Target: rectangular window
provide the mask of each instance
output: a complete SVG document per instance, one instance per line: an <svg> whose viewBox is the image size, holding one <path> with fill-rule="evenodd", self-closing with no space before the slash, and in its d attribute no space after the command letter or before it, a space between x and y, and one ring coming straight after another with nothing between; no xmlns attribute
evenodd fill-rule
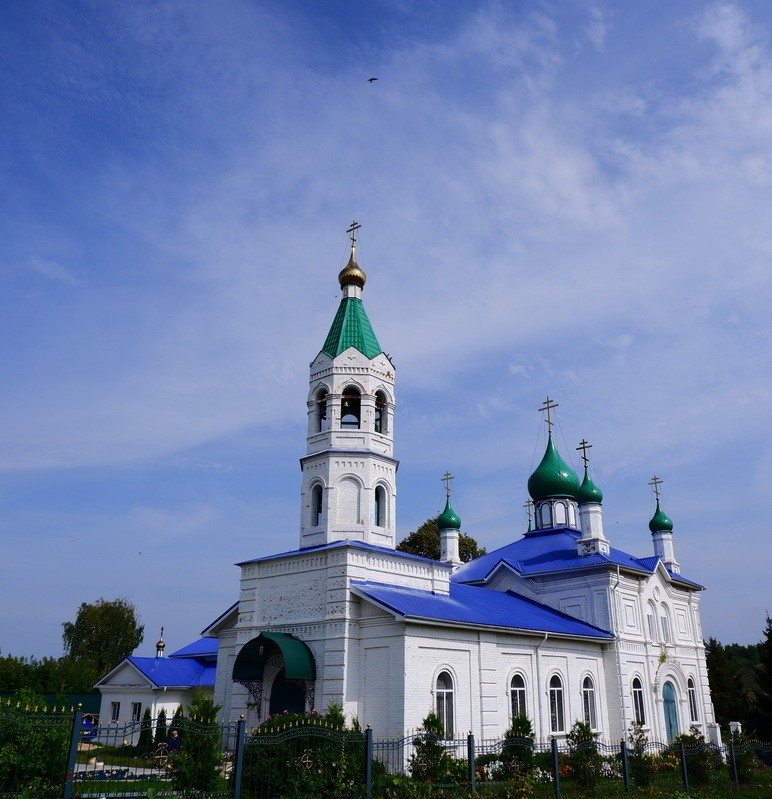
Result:
<svg viewBox="0 0 772 799"><path fill-rule="evenodd" d="M655 618L653 614L648 614L647 618L648 626L649 638L653 641L657 641L657 634L656 629Z"/></svg>
<svg viewBox="0 0 772 799"><path fill-rule="evenodd" d="M141 720L142 706L141 702L133 702L131 706L131 720L136 722Z"/></svg>
<svg viewBox="0 0 772 799"><path fill-rule="evenodd" d="M120 715L120 702L111 702L111 721L118 722Z"/></svg>
<svg viewBox="0 0 772 799"><path fill-rule="evenodd" d="M667 616L661 616L662 639L664 642L669 643L671 639L670 638L670 633L668 620Z"/></svg>

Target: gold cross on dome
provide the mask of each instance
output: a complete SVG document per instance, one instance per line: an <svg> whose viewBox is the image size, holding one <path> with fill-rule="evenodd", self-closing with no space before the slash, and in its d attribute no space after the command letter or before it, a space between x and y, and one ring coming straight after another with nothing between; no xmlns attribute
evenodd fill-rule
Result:
<svg viewBox="0 0 772 799"><path fill-rule="evenodd" d="M545 401L543 405L537 410L542 411L546 411L547 414L546 423L548 427L548 431L551 432L551 429L554 423L552 422L551 415L551 410L560 406L555 402L547 396Z"/></svg>
<svg viewBox="0 0 772 799"><path fill-rule="evenodd" d="M451 493L450 488L450 481L455 478L450 472L446 471L446 472L441 480L445 485L446 496L449 497Z"/></svg>
<svg viewBox="0 0 772 799"><path fill-rule="evenodd" d="M345 231L350 234L352 249L356 244L356 232L362 225L355 220L353 220L350 227Z"/></svg>
<svg viewBox="0 0 772 799"><path fill-rule="evenodd" d="M593 446L583 439L580 444L576 449L582 451L582 458L585 468L588 466L589 458L587 455L587 450Z"/></svg>
<svg viewBox="0 0 772 799"><path fill-rule="evenodd" d="M648 485L652 486L654 491L657 502L660 498L660 494L659 487L663 482L660 478L655 475L652 479L648 484Z"/></svg>

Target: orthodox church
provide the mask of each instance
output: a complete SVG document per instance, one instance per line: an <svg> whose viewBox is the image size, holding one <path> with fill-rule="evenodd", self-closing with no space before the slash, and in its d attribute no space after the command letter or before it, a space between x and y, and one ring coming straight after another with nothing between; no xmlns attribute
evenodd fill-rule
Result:
<svg viewBox="0 0 772 799"><path fill-rule="evenodd" d="M538 740L566 734L576 719L585 721L606 740L620 740L634 720L642 723L652 740L669 740L693 724L712 737L716 732L705 663L699 608L701 586L683 576L675 556L672 523L659 506L659 479L652 480L658 505L649 525L653 543L651 555L638 558L614 548L604 533L601 490L590 480L584 443L585 469L581 481L559 454L549 433L545 455L528 481L535 523L518 540L464 565L459 558L460 520L449 499L439 521L442 554L438 562L396 551L397 462L394 458L395 367L376 338L361 298L367 277L356 261L356 222L351 229L351 255L338 277L343 296L321 350L310 364L306 453L301 459L302 483L298 548L241 562L240 593L234 617L208 632L220 639L214 696L230 716L244 712L251 724L281 710L325 709L333 701L380 736L395 736L417 727L430 710L438 712L448 736L472 732L483 739L503 735L517 713L530 717ZM550 431L552 400L544 403Z"/></svg>
<svg viewBox="0 0 772 799"><path fill-rule="evenodd" d="M400 736L417 727L432 709L441 717L447 737L473 732L478 738L502 737L516 714L528 715L538 740L564 736L577 719L587 722L603 741L619 741L634 721L640 722L651 740L666 741L694 725L715 741L717 734L707 677L700 619L700 585L682 575L673 544L673 523L660 508L658 477L652 481L658 504L649 525L653 545L649 556L637 557L614 548L604 532L601 491L589 477L586 441L581 443L585 470L581 480L558 453L551 435L553 400L544 402L549 432L544 456L528 481L534 521L518 539L465 565L459 557L460 520L452 506L450 492L440 517L441 555L437 561L396 551L395 367L379 343L361 300L366 277L356 258L356 222L351 226L351 258L338 276L343 295L322 348L310 364L306 452L300 461L302 476L298 548L242 561L238 602L202 633L218 643L213 693L226 718L245 714L250 727L276 712L324 709L333 702L380 737ZM103 694L111 690L107 678L100 684Z"/></svg>

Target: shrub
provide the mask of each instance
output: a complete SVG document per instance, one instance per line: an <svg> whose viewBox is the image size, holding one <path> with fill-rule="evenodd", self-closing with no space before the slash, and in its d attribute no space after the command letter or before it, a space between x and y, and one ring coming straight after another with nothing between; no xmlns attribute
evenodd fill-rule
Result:
<svg viewBox="0 0 772 799"><path fill-rule="evenodd" d="M628 736L629 747L628 752L628 764L630 777L634 785L643 788L650 786L654 775L654 757L646 752L648 738L640 722L632 722L629 729Z"/></svg>
<svg viewBox="0 0 772 799"><path fill-rule="evenodd" d="M680 744L684 744L687 772L690 784L701 786L710 785L710 772L721 767L722 763L720 755L716 749L706 742L698 727L693 725L688 733L682 733L674 738L672 746L676 754L680 756Z"/></svg>
<svg viewBox="0 0 772 799"><path fill-rule="evenodd" d="M576 783L583 789L589 792L593 792L602 772L603 760L598 751L596 742L597 734L593 733L588 723L577 720L568 734L567 739L570 749L569 765Z"/></svg>
<svg viewBox="0 0 772 799"><path fill-rule="evenodd" d="M217 714L220 709L211 699L201 693L195 693L187 714L179 718L177 727L181 741L179 750L172 760L172 779L176 789L184 792L190 790L211 791L220 786L223 779L220 769L223 758L221 743L221 730L217 723Z"/></svg>
<svg viewBox="0 0 772 799"><path fill-rule="evenodd" d="M416 780L435 782L450 782L463 781L465 777L465 762L452 757L447 751L444 742L444 731L442 723L436 713L430 712L423 721L420 731L413 739L414 752L409 759L409 767L412 778Z"/></svg>

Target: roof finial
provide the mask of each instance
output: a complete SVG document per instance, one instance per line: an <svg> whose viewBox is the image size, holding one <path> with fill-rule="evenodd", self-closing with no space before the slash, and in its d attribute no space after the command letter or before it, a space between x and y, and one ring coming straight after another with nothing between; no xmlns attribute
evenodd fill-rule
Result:
<svg viewBox="0 0 772 799"><path fill-rule="evenodd" d="M350 233L352 254L355 254L356 240L356 232L362 225L355 220L353 220L350 227L347 229L347 233Z"/></svg>
<svg viewBox="0 0 772 799"><path fill-rule="evenodd" d="M446 472L441 480L445 485L446 497L449 497L451 493L450 486L450 482L455 478L448 470Z"/></svg>
<svg viewBox="0 0 772 799"><path fill-rule="evenodd" d="M362 226L355 219L347 230L350 236L351 244L351 252L349 260L347 264L339 274L339 282L342 289L347 286L355 286L359 290L363 289L366 279L365 273L358 265L356 259L356 231ZM357 291L354 296L359 296Z"/></svg>
<svg viewBox="0 0 772 799"><path fill-rule="evenodd" d="M534 505L533 501L531 499L527 499L523 506L526 510L528 521L528 532L532 532L532 512Z"/></svg>
<svg viewBox="0 0 772 799"><path fill-rule="evenodd" d="M542 411L546 411L547 417L545 421L548 427L549 434L551 430L553 423L551 417L551 410L555 408L559 407L558 403L554 402L548 395L543 405L537 410Z"/></svg>
<svg viewBox="0 0 772 799"><path fill-rule="evenodd" d="M659 486L664 482L660 478L655 475L651 478L653 479L647 484L653 487L653 489L657 502L659 502L660 496Z"/></svg>
<svg viewBox="0 0 772 799"><path fill-rule="evenodd" d="M160 637L156 645L156 657L158 658L162 657L165 649L164 634L164 628L162 625L160 633Z"/></svg>
<svg viewBox="0 0 772 799"><path fill-rule="evenodd" d="M584 439L580 443L580 445L575 449L583 451L581 455L585 469L588 467L589 459L587 455L587 450L593 446Z"/></svg>

